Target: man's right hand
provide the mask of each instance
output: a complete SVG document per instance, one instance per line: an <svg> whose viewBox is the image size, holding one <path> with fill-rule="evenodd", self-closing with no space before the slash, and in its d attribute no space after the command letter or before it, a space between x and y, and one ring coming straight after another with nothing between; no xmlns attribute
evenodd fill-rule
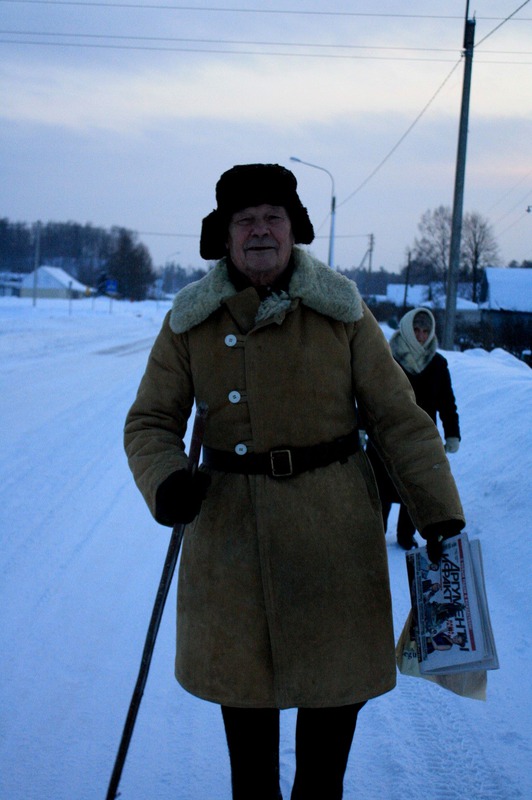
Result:
<svg viewBox="0 0 532 800"><path fill-rule="evenodd" d="M210 476L205 472L198 470L193 474L185 468L171 474L158 488L156 498L156 510L155 517L161 524L171 526L178 524L188 524L197 516L211 482Z"/></svg>

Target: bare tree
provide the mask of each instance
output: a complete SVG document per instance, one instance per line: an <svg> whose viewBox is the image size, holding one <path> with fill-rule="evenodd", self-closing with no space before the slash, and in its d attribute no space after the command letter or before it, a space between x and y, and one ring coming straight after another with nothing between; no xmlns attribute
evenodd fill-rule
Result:
<svg viewBox="0 0 532 800"><path fill-rule="evenodd" d="M486 266L497 264L500 259L497 243L489 221L476 212L469 212L464 215L462 229L460 262L462 280L472 280L472 299L477 302L482 269ZM434 210L428 210L422 215L418 228L421 237L415 240L414 251L415 260L421 265L426 265L427 272L433 281L435 278L445 282L449 263L452 217L450 207L440 206Z"/></svg>
<svg viewBox="0 0 532 800"><path fill-rule="evenodd" d="M461 262L464 279L472 278L472 301L478 302L478 288L480 284L481 271L484 267L497 265L500 260L499 249L490 223L477 212L473 212L464 214L461 248Z"/></svg>
<svg viewBox="0 0 532 800"><path fill-rule="evenodd" d="M440 206L434 210L427 210L422 216L418 226L421 237L415 240L414 249L414 259L427 265L432 279L445 279L448 267L451 232L451 208Z"/></svg>

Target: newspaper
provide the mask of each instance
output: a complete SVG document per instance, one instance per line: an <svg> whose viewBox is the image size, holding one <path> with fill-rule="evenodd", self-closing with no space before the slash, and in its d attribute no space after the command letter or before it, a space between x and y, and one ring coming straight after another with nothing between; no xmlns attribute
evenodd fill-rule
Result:
<svg viewBox="0 0 532 800"><path fill-rule="evenodd" d="M469 540L466 532L443 541L443 553L440 565L430 564L425 547L408 552L406 558L413 613L412 617L420 674L438 675L474 670L495 669L499 666L486 596L481 549L479 540Z"/></svg>

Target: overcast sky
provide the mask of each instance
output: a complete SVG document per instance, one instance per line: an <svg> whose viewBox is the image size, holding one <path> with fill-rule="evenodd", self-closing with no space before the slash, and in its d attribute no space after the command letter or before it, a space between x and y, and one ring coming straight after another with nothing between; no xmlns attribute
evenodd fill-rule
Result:
<svg viewBox="0 0 532 800"><path fill-rule="evenodd" d="M137 231L158 265L174 259L184 266L204 266L197 249L202 218L215 207L214 186L221 173L237 163L274 162L290 167L297 176L301 200L308 207L317 235L311 251L327 261L332 181L337 199L335 262L341 269L360 265L368 250L370 233L374 236L373 268L400 270L415 239L421 214L440 205L452 206L464 62L461 54L466 0L360 0L355 2L320 0L209 0L182 5L172 0L104 0L95 3L71 0L0 0L2 15L0 78L0 215L14 221L72 221L106 227L120 225ZM532 3L521 0L477 0L470 3L469 16L476 18L464 210L479 212L492 222L504 264L532 258L532 141ZM322 170L289 161L291 155L313 164Z"/></svg>

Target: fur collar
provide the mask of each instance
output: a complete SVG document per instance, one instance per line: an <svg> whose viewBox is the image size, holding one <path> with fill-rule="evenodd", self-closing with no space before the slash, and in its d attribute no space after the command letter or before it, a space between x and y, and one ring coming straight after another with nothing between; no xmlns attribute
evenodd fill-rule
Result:
<svg viewBox="0 0 532 800"><path fill-rule="evenodd" d="M262 303L259 312L261 319L268 318L279 310L278 299L282 302L283 308L287 309L289 303L297 298L303 304L319 313L345 323L359 321L363 315L362 299L354 282L336 272L300 248L294 247L293 252L295 267L287 292L266 301L271 308L264 309ZM219 261L205 277L184 287L175 297L170 316L170 328L175 334L183 333L207 319L216 309L237 292L229 278L225 258Z"/></svg>

